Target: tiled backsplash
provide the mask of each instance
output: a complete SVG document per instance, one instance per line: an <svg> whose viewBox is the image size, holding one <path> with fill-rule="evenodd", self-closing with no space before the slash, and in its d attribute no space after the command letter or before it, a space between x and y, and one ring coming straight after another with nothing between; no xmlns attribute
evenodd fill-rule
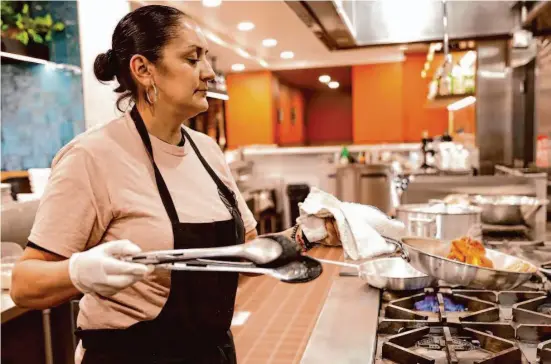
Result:
<svg viewBox="0 0 551 364"><path fill-rule="evenodd" d="M56 69L33 63L22 62L14 64L1 64L1 108L2 112L1 129L2 144L1 149L1 170L25 170L29 168L49 167L53 158L60 148L85 129L82 83L81 75L66 70ZM50 12L54 19L63 21L66 25L64 32L55 35L50 48L50 60L59 63L66 63L80 66L80 57L77 6L75 1L57 1L55 2L33 2L31 7L38 3L44 10Z"/></svg>

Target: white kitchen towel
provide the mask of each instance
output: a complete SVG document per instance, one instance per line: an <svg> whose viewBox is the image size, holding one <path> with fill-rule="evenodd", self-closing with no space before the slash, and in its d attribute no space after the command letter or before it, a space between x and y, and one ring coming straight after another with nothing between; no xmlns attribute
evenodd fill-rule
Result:
<svg viewBox="0 0 551 364"><path fill-rule="evenodd" d="M303 203L299 204L301 215L297 221L301 222L312 216L323 218L334 216L338 227L343 248L351 259L356 260L370 258L383 254L395 252L396 246L386 241L383 236L398 239L405 235L406 231L405 226L401 222L393 220L376 208L371 206L352 203L342 202L332 195L312 186L309 194Z"/></svg>

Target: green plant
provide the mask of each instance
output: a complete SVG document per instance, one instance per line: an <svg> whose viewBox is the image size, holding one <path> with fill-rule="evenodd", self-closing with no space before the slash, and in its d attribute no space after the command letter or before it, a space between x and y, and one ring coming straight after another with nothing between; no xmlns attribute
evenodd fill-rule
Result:
<svg viewBox="0 0 551 364"><path fill-rule="evenodd" d="M2 32L2 36L6 36L18 40L26 46L31 40L37 43L43 43L46 41L51 41L53 32L63 31L66 25L62 22L53 20L51 14L48 13L42 16L32 16L30 12L30 6L28 2L1 1L1 19L0 24ZM41 6L37 5L37 9L41 10Z"/></svg>

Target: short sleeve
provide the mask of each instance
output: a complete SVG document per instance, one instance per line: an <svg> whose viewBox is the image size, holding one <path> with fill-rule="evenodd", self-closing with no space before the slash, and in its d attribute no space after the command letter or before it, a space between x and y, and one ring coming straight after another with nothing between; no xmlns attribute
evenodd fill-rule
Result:
<svg viewBox="0 0 551 364"><path fill-rule="evenodd" d="M40 202L32 229L29 237L29 241L46 250L65 257L70 257L73 253L85 250L99 243L112 217L110 201L105 183L105 178L100 171L91 154L81 146L70 145L61 150L54 160L49 181Z"/></svg>

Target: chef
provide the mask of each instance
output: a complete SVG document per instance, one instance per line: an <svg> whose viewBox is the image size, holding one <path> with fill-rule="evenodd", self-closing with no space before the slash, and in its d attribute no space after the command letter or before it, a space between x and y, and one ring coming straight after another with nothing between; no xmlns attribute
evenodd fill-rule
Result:
<svg viewBox="0 0 551 364"><path fill-rule="evenodd" d="M239 244L256 237L256 222L239 192L219 147L210 137L181 126L184 121L208 109L206 84L216 77L207 59L208 45L197 24L178 10L169 6L152 5L142 7L126 15L116 26L112 39L112 49L97 56L93 67L97 79L104 82L117 80L118 110L127 102L132 108L121 117L92 129L74 139L58 153L53 162L50 180L40 204L24 255L13 271L11 296L18 306L41 309L57 305L82 292L77 334L80 340L76 355L76 363L194 363L236 363L235 351L230 330L238 279L236 273L156 271L146 265L122 261L117 257L155 250L218 247ZM308 249L313 244L298 226L279 234L295 241L297 251ZM338 240L332 219L317 219L324 233L318 237L323 243L332 244Z"/></svg>

